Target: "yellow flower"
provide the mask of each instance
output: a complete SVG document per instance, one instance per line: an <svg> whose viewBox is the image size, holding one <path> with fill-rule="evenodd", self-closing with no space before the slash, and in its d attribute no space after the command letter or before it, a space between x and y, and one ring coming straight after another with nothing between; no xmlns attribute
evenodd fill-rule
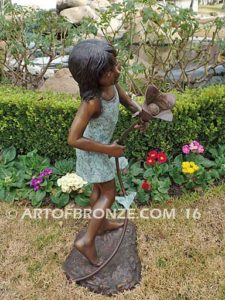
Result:
<svg viewBox="0 0 225 300"><path fill-rule="evenodd" d="M200 169L199 168L194 162L183 162L182 165L182 172L186 174L192 174Z"/></svg>
<svg viewBox="0 0 225 300"><path fill-rule="evenodd" d="M182 168L183 166L184 168L189 166L189 162L183 162L182 164Z"/></svg>

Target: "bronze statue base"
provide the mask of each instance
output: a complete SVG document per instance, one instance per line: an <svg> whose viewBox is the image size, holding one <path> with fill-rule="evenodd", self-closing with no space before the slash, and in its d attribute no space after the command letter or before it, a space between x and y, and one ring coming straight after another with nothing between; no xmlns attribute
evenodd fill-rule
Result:
<svg viewBox="0 0 225 300"><path fill-rule="evenodd" d="M87 288L96 293L107 295L111 295L116 294L125 290L131 289L140 282L141 276L141 264L137 253L136 240L136 229L134 224L129 220L124 238L121 245L113 259L101 270L91 278L78 282L78 284ZM96 270L96 267L92 266L85 257L83 257L74 247L63 265L63 269L68 279L72 281L89 274ZM105 261L110 255L116 247L120 238L123 228L118 229L110 232L107 232L103 235L96 237L96 248L99 256ZM84 227L78 234L76 238L82 237L86 230Z"/></svg>

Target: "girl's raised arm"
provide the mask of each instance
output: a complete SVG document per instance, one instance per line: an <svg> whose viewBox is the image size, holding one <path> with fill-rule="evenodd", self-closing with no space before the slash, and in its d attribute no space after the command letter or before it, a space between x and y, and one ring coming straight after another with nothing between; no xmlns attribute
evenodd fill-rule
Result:
<svg viewBox="0 0 225 300"><path fill-rule="evenodd" d="M116 84L116 86L119 96L121 104L131 111L133 113L135 113L142 110L141 106L133 100L127 94L122 88L119 84Z"/></svg>
<svg viewBox="0 0 225 300"><path fill-rule="evenodd" d="M133 113L134 113L134 116L139 116L137 115L141 112L142 108L138 103L131 99L126 93L120 86L119 84L116 84L116 87L119 95L120 101L121 104L123 105ZM147 122L145 122L140 119L140 123L133 128L135 128L141 131L139 132L145 132L148 127L149 123Z"/></svg>

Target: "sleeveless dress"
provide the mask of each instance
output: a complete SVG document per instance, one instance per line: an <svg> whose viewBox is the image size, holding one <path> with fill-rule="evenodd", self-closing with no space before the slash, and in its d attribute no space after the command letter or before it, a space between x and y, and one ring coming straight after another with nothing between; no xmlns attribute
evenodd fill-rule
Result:
<svg viewBox="0 0 225 300"><path fill-rule="evenodd" d="M111 180L115 177L116 171L114 165L108 154L86 151L80 149L76 149L76 173L86 181L89 183L96 183L105 182ZM114 87L115 93L113 98L108 101L101 97L100 99L101 103L101 113L99 117L90 120L84 132L83 136L91 139L102 144L110 144L111 140L113 134L118 120L119 110L119 98L118 93L116 87Z"/></svg>

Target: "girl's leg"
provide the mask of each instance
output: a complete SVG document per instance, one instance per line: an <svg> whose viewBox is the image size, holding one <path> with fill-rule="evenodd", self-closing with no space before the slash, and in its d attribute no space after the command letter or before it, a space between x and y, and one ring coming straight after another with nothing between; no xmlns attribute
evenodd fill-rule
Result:
<svg viewBox="0 0 225 300"><path fill-rule="evenodd" d="M94 203L93 208L93 212L94 214L89 222L88 226L87 231L84 236L75 242L75 246L94 266L99 266L102 262L98 260L95 245L95 238L99 229L101 226L105 216L104 216L106 209L111 207L115 199L116 190L114 178L113 180L106 182L98 184L101 193L99 199Z"/></svg>
<svg viewBox="0 0 225 300"><path fill-rule="evenodd" d="M101 226L97 232L97 236L98 235L104 234L104 232L114 230L119 228L123 226L125 224L122 222L111 222L105 218L104 219L101 225ZM93 184L93 188L92 193L90 197L90 203L92 209L95 203L99 198L101 193L101 189L97 182L96 184Z"/></svg>
<svg viewBox="0 0 225 300"><path fill-rule="evenodd" d="M90 204L92 209L94 205L97 200L98 198L99 200L101 190L100 189L99 185L97 184L99 183L94 183L93 186L92 193L90 197Z"/></svg>

